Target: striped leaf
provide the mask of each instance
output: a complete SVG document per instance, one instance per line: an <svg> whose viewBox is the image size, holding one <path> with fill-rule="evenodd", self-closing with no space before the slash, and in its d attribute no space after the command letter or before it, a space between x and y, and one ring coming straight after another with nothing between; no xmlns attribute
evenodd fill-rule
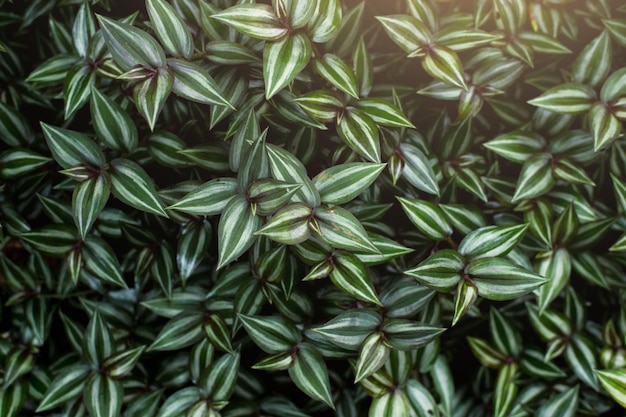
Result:
<svg viewBox="0 0 626 417"><path fill-rule="evenodd" d="M443 29L436 33L435 40L436 44L446 47L453 51L458 52L477 47L488 45L495 41L502 39L503 36L499 34L485 32L478 30L465 29L464 27L451 25L448 27Z"/></svg>
<svg viewBox="0 0 626 417"><path fill-rule="evenodd" d="M162 329L157 336L154 342L148 347L147 351L169 351L181 349L192 345L203 338L202 326L203 314L199 312L185 311L171 319Z"/></svg>
<svg viewBox="0 0 626 417"><path fill-rule="evenodd" d="M31 142L34 138L34 133L26 119L11 106L4 103L5 102L0 102L0 137L3 142L10 146L21 146Z"/></svg>
<svg viewBox="0 0 626 417"><path fill-rule="evenodd" d="M597 152L608 147L612 143L619 137L622 131L622 122L617 118L612 110L602 103L596 103L590 108L588 116L589 118L590 129L592 132L594 140L594 151Z"/></svg>
<svg viewBox="0 0 626 417"><path fill-rule="evenodd" d="M570 114L574 115L583 113L589 110L596 97L596 93L589 87L584 85L573 83L565 83L549 89L538 97L528 101L529 104L554 112L564 114Z"/></svg>
<svg viewBox="0 0 626 417"><path fill-rule="evenodd" d="M554 185L555 181L553 177L551 166L552 164L552 156L547 153L540 153L534 155L525 161L519 176L512 202L515 202L520 200L534 198L542 195L550 191Z"/></svg>
<svg viewBox="0 0 626 417"><path fill-rule="evenodd" d="M41 167L45 166L51 159L28 149L20 148L12 148L5 151L0 154L0 178L11 179L22 176L36 170Z"/></svg>
<svg viewBox="0 0 626 417"><path fill-rule="evenodd" d="M382 332L376 332L369 335L362 344L360 349L355 371L355 383L357 383L365 378L369 377L385 365L389 356L390 349L385 342L384 335Z"/></svg>
<svg viewBox="0 0 626 417"><path fill-rule="evenodd" d="M518 389L518 385L516 381L516 375L518 371L518 365L514 363L506 363L498 372L494 394L494 417L507 417L512 407L517 395Z"/></svg>
<svg viewBox="0 0 626 417"><path fill-rule="evenodd" d="M577 385L570 388L553 397L548 401L541 405L541 406L536 413L537 417L563 416L564 417L574 417L578 408L578 400L579 386Z"/></svg>
<svg viewBox="0 0 626 417"><path fill-rule="evenodd" d="M86 57L88 53L89 44L96 31L96 23L91 9L88 3L83 3L76 14L75 17L72 29L72 37L75 49L80 57Z"/></svg>
<svg viewBox="0 0 626 417"><path fill-rule="evenodd" d="M27 397L28 391L27 393L28 388L25 383L20 383L10 386L5 386L0 391L0 412L5 417L16 417L21 410Z"/></svg>
<svg viewBox="0 0 626 417"><path fill-rule="evenodd" d="M74 400L80 396L89 373L89 368L85 365L75 365L66 368L59 373L50 384L43 398L37 407L36 412L41 412L49 410Z"/></svg>
<svg viewBox="0 0 626 417"><path fill-rule="evenodd" d="M178 417L186 414L187 411L193 404L201 399L201 392L198 387L192 386L194 387L188 387L181 389L170 395L167 398L160 408L155 417Z"/></svg>
<svg viewBox="0 0 626 417"><path fill-rule="evenodd" d="M452 326L456 325L461 318L465 315L474 304L478 296L478 289L470 280L464 279L458 283L454 298L454 313L452 321Z"/></svg>
<svg viewBox="0 0 626 417"><path fill-rule="evenodd" d="M298 345L293 365L289 369L289 376L296 386L303 392L315 400L321 401L333 409L335 408L330 391L330 382L327 367L321 355L316 348L306 342Z"/></svg>
<svg viewBox="0 0 626 417"><path fill-rule="evenodd" d="M212 314L206 318L203 324L203 329L206 337L216 348L229 353L234 353L233 350L230 338L230 332L228 327L223 318L220 315Z"/></svg>
<svg viewBox="0 0 626 417"><path fill-rule="evenodd" d="M217 267L219 269L230 263L239 257L250 248L256 239L255 233L259 228L261 221L260 217L254 215L246 198L240 195L237 195L228 202L221 215L218 228L218 245L219 259Z"/></svg>
<svg viewBox="0 0 626 417"><path fill-rule="evenodd" d="M197 224L193 224L186 229L178 241L176 256L176 261L181 278L185 282L194 272L202 260L206 256L211 240L211 230L210 223L204 221Z"/></svg>
<svg viewBox="0 0 626 417"><path fill-rule="evenodd" d="M488 257L496 257L501 255L505 255L513 249L521 240L524 236L529 225L526 224L511 226L489 226L477 229L469 233L461 242L458 248L458 252L469 260Z"/></svg>
<svg viewBox="0 0 626 417"><path fill-rule="evenodd" d="M286 351L294 347L301 339L300 333L293 324L281 317L263 316L248 316L239 314L238 316L251 339L265 352L271 354L275 354Z"/></svg>
<svg viewBox="0 0 626 417"><path fill-rule="evenodd" d="M418 322L402 319L387 319L384 323L381 329L385 335L386 343L393 349L407 351L412 351L428 344L447 329L431 326Z"/></svg>
<svg viewBox="0 0 626 417"><path fill-rule="evenodd" d="M594 372L597 368L597 354L595 345L587 338L579 334L575 334L570 340L570 342L566 349L565 354L566 363L579 379L594 390L599 391L598 376Z"/></svg>
<svg viewBox="0 0 626 417"><path fill-rule="evenodd" d="M174 77L169 69L159 69L149 78L136 84L133 91L133 95L136 107L141 115L148 123L150 130L154 130L158 116L162 110L166 100L169 96L173 88L174 81Z"/></svg>
<svg viewBox="0 0 626 417"><path fill-rule="evenodd" d="M248 199L252 204L253 213L262 216L267 216L272 215L288 202L290 201L292 196L301 188L301 184L292 184L268 178L261 178L251 183L248 188L247 193Z"/></svg>
<svg viewBox="0 0 626 417"><path fill-rule="evenodd" d="M304 202L314 207L320 204L320 198L319 193L308 176L306 169L302 162L292 154L280 147L270 144L266 144L267 152L269 160L271 175L275 179L295 184L302 184L302 187L294 194L293 201Z"/></svg>
<svg viewBox="0 0 626 417"><path fill-rule="evenodd" d="M520 353L522 345L521 336L520 334L510 321L496 309L492 307L489 313L489 320L490 334L495 345L498 350L508 356L517 357Z"/></svg>
<svg viewBox="0 0 626 417"><path fill-rule="evenodd" d="M60 258L65 257L70 250L78 243L79 239L75 229L61 224L50 224L41 228L19 234L19 237L30 245L35 249L46 255L56 258Z"/></svg>
<svg viewBox="0 0 626 417"><path fill-rule="evenodd" d="M410 398L404 390L400 389L396 389L392 390L386 390L384 394L374 398L369 409L368 417L385 417L406 416L410 416L412 408L411 407ZM415 391L411 394L415 395Z"/></svg>
<svg viewBox="0 0 626 417"><path fill-rule="evenodd" d="M193 54L193 41L190 33L184 22L173 7L164 0L146 0L146 8L154 30L166 51L175 56L180 56L188 58Z"/></svg>
<svg viewBox="0 0 626 417"><path fill-rule="evenodd" d="M291 27L298 29L304 27L314 15L318 1L300 0L279 0L283 4ZM276 2L277 5L280 2Z"/></svg>
<svg viewBox="0 0 626 417"><path fill-rule="evenodd" d="M385 31L390 38L408 54L412 53L423 46L430 44L432 41L432 35L426 26L420 21L414 17L407 15L395 15L391 16L376 16L376 18L382 25Z"/></svg>
<svg viewBox="0 0 626 417"><path fill-rule="evenodd" d="M123 288L128 288L123 278L121 267L113 250L109 244L103 239L94 235L89 235L85 240L82 249L83 256L82 256L86 269L101 280L110 283L117 285Z"/></svg>
<svg viewBox="0 0 626 417"><path fill-rule="evenodd" d="M227 401L231 396L235 388L239 373L240 356L238 352L233 354L225 354L211 364L204 377L201 376L200 384L208 397L214 402Z"/></svg>
<svg viewBox="0 0 626 417"><path fill-rule="evenodd" d="M365 230L359 220L346 209L336 206L335 207L319 206L314 209L314 228L328 244L336 248L362 252L378 253L378 249L370 240Z"/></svg>
<svg viewBox="0 0 626 417"><path fill-rule="evenodd" d="M321 201L327 204L344 204L354 199L372 184L377 178L385 167L385 164L358 163L348 163L346 164L336 165L321 172L313 179L314 185L320 193Z"/></svg>
<svg viewBox="0 0 626 417"><path fill-rule="evenodd" d="M439 196L439 185L431 163L425 154L418 148L412 144L402 143L399 149L404 165L402 169L402 177L407 180L410 184L423 191L433 195Z"/></svg>
<svg viewBox="0 0 626 417"><path fill-rule="evenodd" d="M385 100L377 98L365 98L358 101L356 107L364 112L379 126L398 127L403 127L416 128L397 106Z"/></svg>
<svg viewBox="0 0 626 417"><path fill-rule="evenodd" d="M271 41L275 41L281 39L288 33L288 29L276 16L270 6L263 4L239 4L214 14L210 17L228 25L233 28L253 38Z"/></svg>
<svg viewBox="0 0 626 417"><path fill-rule="evenodd" d="M32 346L17 346L10 350L5 358L5 373L3 387L5 390L12 385L21 377L31 371L35 365L36 361L37 349ZM19 384L16 384L16 390L20 390ZM1 405L0 410L2 410Z"/></svg>
<svg viewBox="0 0 626 417"><path fill-rule="evenodd" d="M626 370L622 369L613 369L611 370L596 370L594 371L598 378L602 386L617 403L626 409Z"/></svg>
<svg viewBox="0 0 626 417"><path fill-rule="evenodd" d="M114 159L110 164L112 169L111 174L112 192L115 197L124 203L136 209L165 217L167 217L163 204L159 198L155 187L152 180L144 170L136 163L130 160L124 159Z"/></svg>
<svg viewBox="0 0 626 417"><path fill-rule="evenodd" d="M434 78L448 84L467 90L467 86L465 82L465 77L461 62L457 55L453 50L439 46L433 46L428 51L426 55L422 60L422 66L426 72Z"/></svg>
<svg viewBox="0 0 626 417"><path fill-rule="evenodd" d="M355 75L347 64L340 58L333 54L328 53L313 61L313 68L322 78L338 89L357 99L358 99L358 90Z"/></svg>
<svg viewBox="0 0 626 417"><path fill-rule="evenodd" d="M295 79L298 74L306 67L311 57L312 51L310 41L306 35L298 32L288 35L276 42L270 42L266 43L263 53L263 74L265 82L265 95L267 100L270 99Z"/></svg>
<svg viewBox="0 0 626 417"><path fill-rule="evenodd" d="M111 191L111 182L109 176L102 173L93 177L86 181L79 183L74 189L72 197L72 206L74 221L81 237L84 240L87 234L106 205Z"/></svg>
<svg viewBox="0 0 626 417"><path fill-rule="evenodd" d="M301 243L305 241L310 237L311 231L309 222L313 214L311 207L302 203L293 203L284 207L274 214L270 220L260 229L254 234L265 236L282 244L293 245Z"/></svg>
<svg viewBox="0 0 626 417"><path fill-rule="evenodd" d="M78 64L69 70L65 79L63 94L65 105L64 109L65 113L65 119L67 120L73 117L78 110L86 104L90 96L91 89L95 84L95 72L91 66L86 64Z"/></svg>
<svg viewBox="0 0 626 417"><path fill-rule="evenodd" d="M537 273L548 280L538 291L538 304L540 315L548 307L551 302L555 300L565 287L569 281L572 263L570 253L564 248L560 248L552 252L550 256L540 259L536 266Z"/></svg>
<svg viewBox="0 0 626 417"><path fill-rule="evenodd" d="M145 346L140 346L135 348L119 352L107 357L102 363L102 367L107 375L114 379L122 378L129 374L138 362L145 349Z"/></svg>
<svg viewBox="0 0 626 417"><path fill-rule="evenodd" d="M121 106L106 95L102 93L96 88L91 88L91 112L94 128L99 139L108 147L112 149L129 152L135 149L138 143L138 133L137 128L128 114Z"/></svg>
<svg viewBox="0 0 626 417"><path fill-rule="evenodd" d="M415 379L410 379L407 383L405 388L406 396L413 412L419 417L439 417L440 415L439 409L433 396L427 388ZM391 416L402 415L392 413ZM396 411L394 406L394 412Z"/></svg>
<svg viewBox="0 0 626 417"><path fill-rule="evenodd" d="M472 262L467 265L467 272L478 290L479 295L490 300L506 300L515 298L527 293L539 287L545 283L546 279L540 276L520 267L513 263L504 259L498 258L484 258Z"/></svg>
<svg viewBox="0 0 626 417"><path fill-rule="evenodd" d="M365 339L379 327L382 322L381 316L373 310L365 309L361 309L354 311L347 311L336 316L320 327L313 327L313 331L322 335L325 339L342 348L348 350L357 351L360 347Z"/></svg>
<svg viewBox="0 0 626 417"><path fill-rule="evenodd" d="M580 84L584 84L597 88L610 72L612 61L612 51L611 38L608 31L604 30L600 35L595 38L579 53L577 58L573 65L572 72L572 81Z"/></svg>
<svg viewBox="0 0 626 417"><path fill-rule="evenodd" d="M162 48L152 36L145 32L129 24L111 19L100 15L96 15L103 34L108 49L116 63L126 72L137 65L154 68L161 68L165 66L166 62L165 55Z"/></svg>
<svg viewBox="0 0 626 417"><path fill-rule="evenodd" d="M76 56L70 55L55 55L42 63L31 72L25 81L31 83L42 83L40 84L57 83L62 82L66 77L68 72L76 63Z"/></svg>
<svg viewBox="0 0 626 417"><path fill-rule="evenodd" d="M105 157L101 150L94 141L81 133L49 125L42 122L41 125L46 141L46 143L56 162L63 168L68 169L81 164L87 165L93 167L102 167L105 163Z"/></svg>
<svg viewBox="0 0 626 417"><path fill-rule="evenodd" d="M549 380L552 379L567 377L565 373L556 363L546 361L545 357L545 353L537 349L526 349L524 352L519 362L521 370L530 376Z"/></svg>
<svg viewBox="0 0 626 417"><path fill-rule="evenodd" d="M337 33L340 29L342 22L342 10L340 0L316 0L316 8L311 19L308 21L307 29L311 35L311 41L318 43L324 43L334 38Z"/></svg>
<svg viewBox="0 0 626 417"><path fill-rule="evenodd" d="M381 155L379 139L379 133L376 125L372 119L364 112L358 109L349 106L344 113L339 116L337 126L337 131L342 140L355 152L369 161L376 163L380 163L381 159Z"/></svg>
<svg viewBox="0 0 626 417"><path fill-rule="evenodd" d="M93 366L98 367L103 363L104 359L112 355L115 349L113 336L110 332L108 327L98 310L96 309L87 327L83 342L83 354L86 358Z"/></svg>
<svg viewBox="0 0 626 417"><path fill-rule="evenodd" d="M438 291L446 292L450 292L456 287L460 280L465 266L465 261L459 253L450 249L444 249L438 251L423 261L416 267L406 271L405 274L412 276L421 284Z"/></svg>
<svg viewBox="0 0 626 417"><path fill-rule="evenodd" d="M471 350L474 355L482 365L488 368L499 369L506 359L504 355L484 340L474 337L466 337Z"/></svg>
<svg viewBox="0 0 626 417"><path fill-rule="evenodd" d="M323 123L327 123L335 121L338 115L338 112L343 108L344 104L342 100L336 92L329 90L317 90L305 94L292 100L295 102L309 115L313 118Z"/></svg>
<svg viewBox="0 0 626 417"><path fill-rule="evenodd" d="M620 68L611 73L611 74L606 80L603 84L600 93L601 102L608 103L618 100L626 94L625 79L626 81L626 68Z"/></svg>
<svg viewBox="0 0 626 417"><path fill-rule="evenodd" d="M546 145L545 139L540 135L534 132L520 130L503 134L487 142L483 143L483 146L500 156L508 160L522 165L528 158L544 149Z"/></svg>
<svg viewBox="0 0 626 417"><path fill-rule="evenodd" d="M452 227L449 224L440 208L431 202L425 200L409 199L397 197L404 211L410 220L417 228L420 232L430 239L435 240L441 240L445 239L453 233Z"/></svg>
<svg viewBox="0 0 626 417"><path fill-rule="evenodd" d="M157 131L150 135L147 142L148 147L148 151L152 157L158 164L174 168L181 168L188 167L192 165L189 161L189 158L182 154L186 145L184 141L176 135L170 132L164 131Z"/></svg>
<svg viewBox="0 0 626 417"><path fill-rule="evenodd" d="M398 257L412 252L413 249L404 246L386 237L376 234L368 233L369 238L377 249L379 253L360 253L356 250L355 255L367 266L372 266L388 262Z"/></svg>
<svg viewBox="0 0 626 417"><path fill-rule="evenodd" d="M216 178L201 185L185 196L180 200L167 208L173 210L181 211L185 213L204 216L208 216L220 214L224 209L232 197L236 194L237 188L237 180L230 178Z"/></svg>
<svg viewBox="0 0 626 417"><path fill-rule="evenodd" d="M379 305L381 305L373 285L365 267L357 257L348 253L339 253L334 258L334 267L330 273L330 278L334 285L343 291L360 300Z"/></svg>
<svg viewBox="0 0 626 417"><path fill-rule="evenodd" d="M97 417L116 417L120 415L123 402L123 388L121 383L105 375L94 373L86 382L83 392L83 399L85 406L90 416Z"/></svg>
<svg viewBox="0 0 626 417"><path fill-rule="evenodd" d="M234 110L233 105L224 96L219 85L208 72L198 65L178 59L169 59L167 63L174 76L172 90L175 94L188 100L203 104L212 105L225 106Z"/></svg>

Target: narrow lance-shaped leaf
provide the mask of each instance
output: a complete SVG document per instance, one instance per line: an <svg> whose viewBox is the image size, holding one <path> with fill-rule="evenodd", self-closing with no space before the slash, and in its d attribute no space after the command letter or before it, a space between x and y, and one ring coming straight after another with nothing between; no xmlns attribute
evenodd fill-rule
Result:
<svg viewBox="0 0 626 417"><path fill-rule="evenodd" d="M356 106L357 108L363 111L378 125L393 127L404 127L413 128L415 127L402 112L400 109L393 104L385 100L377 98L367 98L359 100Z"/></svg>
<svg viewBox="0 0 626 417"><path fill-rule="evenodd" d="M538 303L541 314L549 305L561 292L568 282L571 272L571 258L569 252L564 248L559 248L550 255L540 260L536 267L538 274L546 278L547 282L538 290Z"/></svg>
<svg viewBox="0 0 626 417"><path fill-rule="evenodd" d="M95 366L100 366L104 359L112 354L114 350L114 341L109 329L100 312L96 309L87 327L85 336L83 340L83 355Z"/></svg>
<svg viewBox="0 0 626 417"><path fill-rule="evenodd" d="M233 105L225 98L218 83L201 67L192 63L177 59L168 59L168 67L172 72L174 77L172 86L172 90L175 94L188 100L203 104L225 106L234 109Z"/></svg>
<svg viewBox="0 0 626 417"><path fill-rule="evenodd" d="M591 106L595 99L596 93L590 87L573 83L565 83L552 88L546 91L538 97L527 102L528 103L557 113L566 114L578 114L586 112Z"/></svg>
<svg viewBox="0 0 626 417"><path fill-rule="evenodd" d="M203 314L199 312L183 312L169 321L158 334L155 341L148 347L148 351L167 351L180 349L191 345L197 342L203 337L202 330L202 326Z"/></svg>
<svg viewBox="0 0 626 417"><path fill-rule="evenodd" d="M55 408L65 403L73 400L77 398L81 395L84 386L90 369L84 365L75 365L65 369L59 373L51 383L44 397L38 405L36 412L41 412Z"/></svg>
<svg viewBox="0 0 626 417"><path fill-rule="evenodd" d="M276 42L268 42L265 46L263 56L263 71L265 83L266 99L270 99L286 86L293 81L298 74L306 67L311 57L312 52L311 43L307 36L298 32L291 34Z"/></svg>
<svg viewBox="0 0 626 417"><path fill-rule="evenodd" d="M92 121L98 137L106 146L112 149L123 151L132 151L137 147L138 141L138 136L137 127L128 114L121 106L106 95L102 93L96 88L91 88L91 107Z"/></svg>
<svg viewBox="0 0 626 417"><path fill-rule="evenodd" d="M75 223L83 241L100 213L104 208L109 198L111 187L111 182L108 174L101 174L95 176L88 180L78 184L74 190L72 200L72 206Z"/></svg>
<svg viewBox="0 0 626 417"><path fill-rule="evenodd" d="M409 219L418 229L422 233L427 237L434 240L443 240L452 234L453 230L447 221L445 216L439 207L430 202L425 200L409 199L398 197L402 207Z"/></svg>
<svg viewBox="0 0 626 417"><path fill-rule="evenodd" d="M254 342L264 351L270 354L274 354L289 350L300 341L300 335L298 330L290 323L281 317L263 316L250 316L240 315L238 316L247 332Z"/></svg>
<svg viewBox="0 0 626 417"><path fill-rule="evenodd" d="M467 91L467 86L465 82L465 77L460 59L455 52L447 48L440 46L431 46L422 61L422 65L425 71L434 78L444 82L461 88Z"/></svg>
<svg viewBox="0 0 626 417"><path fill-rule="evenodd" d="M474 230L465 237L459 245L458 250L460 254L465 256L470 260L481 258L505 255L515 247L523 237L529 225L525 224L513 226L489 226Z"/></svg>
<svg viewBox="0 0 626 417"><path fill-rule="evenodd" d="M373 374L383 366L389 357L390 349L384 342L384 337L382 332L375 332L368 336L362 344L356 366L355 384Z"/></svg>
<svg viewBox="0 0 626 417"><path fill-rule="evenodd" d="M528 199L540 196L551 190L555 182L552 173L551 165L552 161L552 156L547 153L541 153L533 156L526 161L519 176L518 181L513 199L514 202L524 199Z"/></svg>
<svg viewBox="0 0 626 417"><path fill-rule="evenodd" d="M0 178L11 179L19 177L34 171L50 162L51 158L46 157L28 149L18 148L11 148L0 154Z"/></svg>
<svg viewBox="0 0 626 417"><path fill-rule="evenodd" d="M174 8L164 0L146 0L146 8L151 22L154 27L155 33L167 51L171 54L177 56L190 57L193 52L193 41L190 33L185 23L179 16Z"/></svg>
<svg viewBox="0 0 626 417"><path fill-rule="evenodd" d="M165 56L163 50L153 37L147 33L127 23L120 22L97 14L97 18L103 33L109 51L118 65L120 65L126 71L137 65L145 66L155 68L162 68L165 64Z"/></svg>
<svg viewBox="0 0 626 417"><path fill-rule="evenodd" d="M349 107L346 111L339 116L337 126L337 132L344 142L354 151L358 154L371 162L380 163L381 157L380 151L379 134L377 127L373 120L364 112L358 109Z"/></svg>
<svg viewBox="0 0 626 417"><path fill-rule="evenodd" d="M297 387L312 398L323 402L330 407L334 409L335 407L333 403L330 388L330 384L327 367L320 353L311 345L304 343L298 346L293 364L289 369L289 374L292 380Z"/></svg>
<svg viewBox="0 0 626 417"><path fill-rule="evenodd" d="M93 167L102 167L105 163L105 157L101 150L94 141L81 133L66 129L55 127L41 122L41 125L48 147L57 163L63 168L68 169L81 164L87 165Z"/></svg>
<svg viewBox="0 0 626 417"><path fill-rule="evenodd" d="M376 16L376 18L382 25L389 37L408 54L413 52L421 47L430 43L432 39L430 32L426 26L420 21L412 16L404 15L393 15L391 16Z"/></svg>
<svg viewBox="0 0 626 417"><path fill-rule="evenodd" d="M227 401L232 394L239 374L240 354L236 353L233 354L226 354L211 364L206 375L201 376L201 385L206 393L214 402Z"/></svg>
<svg viewBox="0 0 626 417"><path fill-rule="evenodd" d="M232 262L244 253L254 242L256 238L255 232L258 230L261 223L260 217L253 215L250 205L244 196L236 195L228 203L221 215L218 228L218 248L219 254L218 269Z"/></svg>
<svg viewBox="0 0 626 417"><path fill-rule="evenodd" d="M280 39L288 33L288 29L284 26L276 16L270 6L263 4L239 4L212 15L211 18L218 20L251 37L269 41L275 41Z"/></svg>
<svg viewBox="0 0 626 417"><path fill-rule="evenodd" d="M216 178L201 185L168 208L186 213L197 215L208 216L220 214L226 206L231 198L236 194L237 188L237 181L231 178Z"/></svg>
<svg viewBox="0 0 626 417"><path fill-rule="evenodd" d="M103 239L94 235L88 235L85 240L82 248L83 259L87 270L103 281L117 285L123 288L127 288L121 272L121 267L113 250L109 244Z"/></svg>
<svg viewBox="0 0 626 417"><path fill-rule="evenodd" d="M318 43L325 43L332 39L340 29L342 21L342 10L340 0L325 0L321 1L317 1L315 10L312 18L308 23L307 28L310 32L312 36L312 41Z"/></svg>
<svg viewBox="0 0 626 417"><path fill-rule="evenodd" d="M320 193L322 202L328 204L343 204L355 198L372 184L380 174L385 167L385 164L355 163L346 163L348 164L337 165L324 170L313 179L313 183Z"/></svg>
<svg viewBox="0 0 626 417"><path fill-rule="evenodd" d="M106 375L94 373L86 382L83 392L83 400L86 408L90 415L100 417L115 417L119 415L123 404L123 389L122 384L118 381L113 379Z"/></svg>
<svg viewBox="0 0 626 417"><path fill-rule="evenodd" d="M136 163L130 160L124 159L114 159L110 164L112 169L111 174L112 189L113 195L121 201L136 209L165 217L168 217L164 210L163 204L159 198L155 187L152 180L144 170Z"/></svg>
<svg viewBox="0 0 626 417"><path fill-rule="evenodd" d="M385 335L386 343L394 349L408 351L412 351L429 343L446 330L446 329L425 324L409 320L401 319L387 319L381 329Z"/></svg>
<svg viewBox="0 0 626 417"><path fill-rule="evenodd" d="M437 179L429 159L419 148L411 144L403 143L399 148L404 164L402 171L402 177L408 181L412 185L419 189L432 195L439 196L440 191Z"/></svg>
<svg viewBox="0 0 626 417"><path fill-rule="evenodd" d="M324 54L323 56L313 62L313 66L316 72L323 78L335 87L353 97L358 99L358 92L355 75L347 64L340 58L333 54Z"/></svg>
<svg viewBox="0 0 626 417"><path fill-rule="evenodd" d="M620 369L616 369L612 370L596 370L595 372L602 386L617 403L626 408L626 370Z"/></svg>
<svg viewBox="0 0 626 417"><path fill-rule="evenodd" d="M336 248L350 250L356 250L364 252L369 252L378 253L378 250L370 240L365 230L362 225L355 216L345 209L337 206L331 207L320 206L314 209L314 213L316 230L327 243Z"/></svg>
<svg viewBox="0 0 626 417"><path fill-rule="evenodd" d="M493 300L506 300L518 297L531 291L543 285L546 281L543 277L526 270L506 260L499 258L483 258L470 263L467 267L467 272L478 290L479 295L485 298Z"/></svg>
<svg viewBox="0 0 626 417"><path fill-rule="evenodd" d="M438 251L423 261L416 267L406 271L405 274L412 276L420 283L436 290L445 292L452 291L457 285L461 279L463 270L465 266L465 262L462 256L456 251L449 249L444 249Z"/></svg>
<svg viewBox="0 0 626 417"><path fill-rule="evenodd" d="M95 84L95 72L90 65L82 65L78 64L69 71L65 79L63 94L65 102L65 119L67 120L74 116L77 111L89 100L91 89Z"/></svg>
<svg viewBox="0 0 626 417"><path fill-rule="evenodd" d="M330 279L337 287L356 298L374 304L381 305L376 294L374 287L369 277L365 266L354 255L346 253L340 253L334 257L334 267L330 274Z"/></svg>
<svg viewBox="0 0 626 417"><path fill-rule="evenodd" d="M148 123L151 130L154 130L159 115L162 110L169 95L173 87L174 79L172 72L168 69L158 69L151 77L135 85L133 95L136 107L140 113Z"/></svg>
<svg viewBox="0 0 626 417"><path fill-rule="evenodd" d="M382 321L381 315L372 310L366 309L360 309L355 311L348 311L340 314L330 320L322 326L313 328L314 331L320 334L333 343L342 348L355 351L359 349L361 345L367 336L376 330Z"/></svg>
<svg viewBox="0 0 626 417"><path fill-rule="evenodd" d="M293 245L301 243L307 240L311 233L309 222L313 214L312 208L306 204L300 203L293 203L284 207L274 214L268 223L267 223L254 234L266 236L275 241L289 245Z"/></svg>

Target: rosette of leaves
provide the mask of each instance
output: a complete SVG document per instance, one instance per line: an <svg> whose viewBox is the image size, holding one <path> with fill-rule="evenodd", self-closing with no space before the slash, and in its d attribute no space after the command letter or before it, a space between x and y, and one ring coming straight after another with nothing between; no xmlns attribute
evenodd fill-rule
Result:
<svg viewBox="0 0 626 417"><path fill-rule="evenodd" d="M623 129L626 109L626 8L617 0L403 0L388 2L345 0L148 0L138 3L109 0L0 0L0 298L0 416L293 416L496 417L608 415L626 407L626 322L624 272L626 245L626 151Z"/></svg>

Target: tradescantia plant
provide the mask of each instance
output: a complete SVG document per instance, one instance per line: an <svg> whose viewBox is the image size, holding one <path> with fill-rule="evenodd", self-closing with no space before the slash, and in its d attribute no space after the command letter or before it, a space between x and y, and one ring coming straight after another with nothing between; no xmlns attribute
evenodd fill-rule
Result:
<svg viewBox="0 0 626 417"><path fill-rule="evenodd" d="M143 3L108 0L0 0L0 292L0 416L178 417L183 416L494 417L623 415L626 407L626 149L626 7L619 0L147 0Z"/></svg>

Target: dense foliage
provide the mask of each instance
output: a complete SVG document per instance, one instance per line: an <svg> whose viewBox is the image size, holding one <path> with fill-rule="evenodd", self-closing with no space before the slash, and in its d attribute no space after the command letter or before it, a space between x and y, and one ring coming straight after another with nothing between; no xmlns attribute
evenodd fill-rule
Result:
<svg viewBox="0 0 626 417"><path fill-rule="evenodd" d="M624 415L626 404L626 189L626 6L618 0L170 0L123 1L109 0L0 0L0 193L1 253L0 416L162 417L200 416L479 417L557 417Z"/></svg>

